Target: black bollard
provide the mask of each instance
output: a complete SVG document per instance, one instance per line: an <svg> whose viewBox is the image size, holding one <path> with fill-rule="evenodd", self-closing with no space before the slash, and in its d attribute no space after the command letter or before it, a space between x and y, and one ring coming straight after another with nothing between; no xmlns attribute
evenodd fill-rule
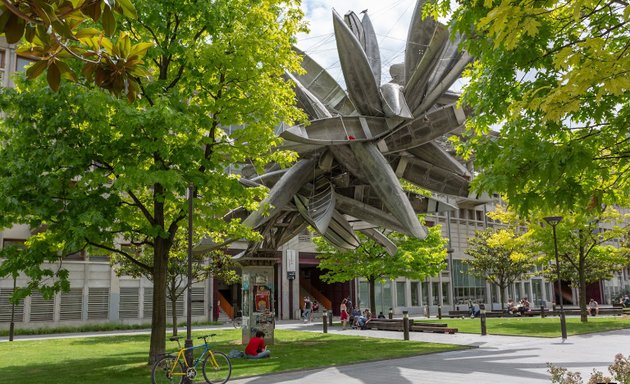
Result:
<svg viewBox="0 0 630 384"><path fill-rule="evenodd" d="M329 326L332 326L333 324L333 312L331 308L330 313L330 315L328 317L328 322Z"/></svg>
<svg viewBox="0 0 630 384"><path fill-rule="evenodd" d="M438 307L438 319L442 319L442 308L440 304Z"/></svg>
<svg viewBox="0 0 630 384"><path fill-rule="evenodd" d="M540 308L541 318L545 318L545 308L542 304Z"/></svg>
<svg viewBox="0 0 630 384"><path fill-rule="evenodd" d="M409 340L409 322L408 311L403 311L403 330L404 340Z"/></svg>
<svg viewBox="0 0 630 384"><path fill-rule="evenodd" d="M480 306L480 311L481 331L481 335L484 336L487 334L486 323L486 315L485 306L486 305L482 304Z"/></svg>
<svg viewBox="0 0 630 384"><path fill-rule="evenodd" d="M388 319L391 319L389 320L393 319L393 308L389 308L388 317Z"/></svg>
<svg viewBox="0 0 630 384"><path fill-rule="evenodd" d="M323 333L327 333L328 331L328 315L326 310L324 310L323 313L323 318L322 316L323 324Z"/></svg>

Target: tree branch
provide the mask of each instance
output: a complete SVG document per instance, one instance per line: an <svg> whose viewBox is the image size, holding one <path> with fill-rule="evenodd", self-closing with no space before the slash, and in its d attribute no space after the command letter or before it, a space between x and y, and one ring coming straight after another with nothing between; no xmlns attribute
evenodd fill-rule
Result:
<svg viewBox="0 0 630 384"><path fill-rule="evenodd" d="M86 238L87 244L118 254L124 257L132 263L137 266L146 271L151 275L153 268L137 260L127 253L117 249L107 246L93 242Z"/></svg>

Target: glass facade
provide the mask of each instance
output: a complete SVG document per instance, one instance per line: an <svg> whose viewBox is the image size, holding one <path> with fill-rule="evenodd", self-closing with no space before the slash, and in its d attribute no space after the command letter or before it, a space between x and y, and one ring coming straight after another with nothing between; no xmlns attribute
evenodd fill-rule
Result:
<svg viewBox="0 0 630 384"><path fill-rule="evenodd" d="M414 306L418 306L420 305L419 286L419 282L411 282L411 305Z"/></svg>
<svg viewBox="0 0 630 384"><path fill-rule="evenodd" d="M388 280L381 283L377 282L375 285L375 301L376 313L380 312L387 313L389 308L393 307L392 302L392 282ZM361 308L370 308L369 295L369 283L366 281L359 281L359 301Z"/></svg>
<svg viewBox="0 0 630 384"><path fill-rule="evenodd" d="M399 281L397 282L396 283L396 304L399 308L400 307L406 306L405 297L405 293L406 283L404 282Z"/></svg>
<svg viewBox="0 0 630 384"><path fill-rule="evenodd" d="M431 304L434 305L438 305L440 304L439 299L439 293L440 291L439 282L432 282L432 297Z"/></svg>
<svg viewBox="0 0 630 384"><path fill-rule="evenodd" d="M543 291L542 280L540 279L534 279L530 282L532 282L532 296L530 302L537 306L539 306L543 304Z"/></svg>
<svg viewBox="0 0 630 384"><path fill-rule="evenodd" d="M450 284L447 282L442 282L442 305L448 305L449 303L449 292Z"/></svg>
<svg viewBox="0 0 630 384"><path fill-rule="evenodd" d="M422 282L422 301L421 305L428 305L429 303L429 283L427 282Z"/></svg>
<svg viewBox="0 0 630 384"><path fill-rule="evenodd" d="M452 271L454 294L454 304L468 304L469 301L478 302L486 302L486 284L484 280L475 277L468 273L469 267L460 260L453 260L453 271Z"/></svg>
<svg viewBox="0 0 630 384"><path fill-rule="evenodd" d="M369 308L370 306L369 297L369 283L366 281L360 281L359 284L359 299L357 304L363 309L364 308Z"/></svg>

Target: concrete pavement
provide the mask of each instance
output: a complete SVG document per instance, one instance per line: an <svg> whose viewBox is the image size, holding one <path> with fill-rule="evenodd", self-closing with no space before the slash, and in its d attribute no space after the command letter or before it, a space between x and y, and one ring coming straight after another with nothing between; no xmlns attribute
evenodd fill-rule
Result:
<svg viewBox="0 0 630 384"><path fill-rule="evenodd" d="M302 384L341 383L347 384L372 383L444 383L491 384L550 383L550 376L547 372L547 362L581 373L583 378L588 379L594 367L607 374L607 369L617 353L630 354L630 329L589 335L571 336L564 342L559 338L542 338L463 334L450 335L410 332L410 340L475 346L473 349L397 359L262 376L230 381L236 384L298 383ZM329 332L351 335L387 338L402 338L402 332L363 330L341 330L335 326ZM278 328L294 328L321 332L321 325L281 324Z"/></svg>
<svg viewBox="0 0 630 384"><path fill-rule="evenodd" d="M547 371L547 362L581 373L586 380L594 368L606 373L616 354L630 355L630 329L588 335L571 336L564 342L559 338L542 338L469 334L458 333L454 335L410 332L410 341L419 341L456 344L476 347L472 349L397 359L268 375L229 381L236 384L269 384L273 383L318 384L329 383L360 384L383 383L392 384L425 383L508 384L551 383ZM73 334L18 336L15 341L28 340L149 333L148 330L134 330ZM341 329L337 326L329 328L329 333L385 338L402 339L402 332ZM278 329L296 329L315 332L322 332L321 323L304 324L300 321L281 321L276 324ZM197 330L231 328L231 326L207 327L193 327ZM0 342L7 341L4 336Z"/></svg>

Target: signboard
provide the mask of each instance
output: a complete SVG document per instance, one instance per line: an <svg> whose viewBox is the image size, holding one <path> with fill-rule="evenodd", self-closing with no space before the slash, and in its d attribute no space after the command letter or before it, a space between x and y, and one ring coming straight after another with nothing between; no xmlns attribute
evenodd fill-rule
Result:
<svg viewBox="0 0 630 384"><path fill-rule="evenodd" d="M292 280L294 280L296 276L296 272L294 271L287 271L287 279Z"/></svg>
<svg viewBox="0 0 630 384"><path fill-rule="evenodd" d="M295 250L287 250L286 253L286 267L287 272L292 272L294 273L294 275L297 270L297 251Z"/></svg>

